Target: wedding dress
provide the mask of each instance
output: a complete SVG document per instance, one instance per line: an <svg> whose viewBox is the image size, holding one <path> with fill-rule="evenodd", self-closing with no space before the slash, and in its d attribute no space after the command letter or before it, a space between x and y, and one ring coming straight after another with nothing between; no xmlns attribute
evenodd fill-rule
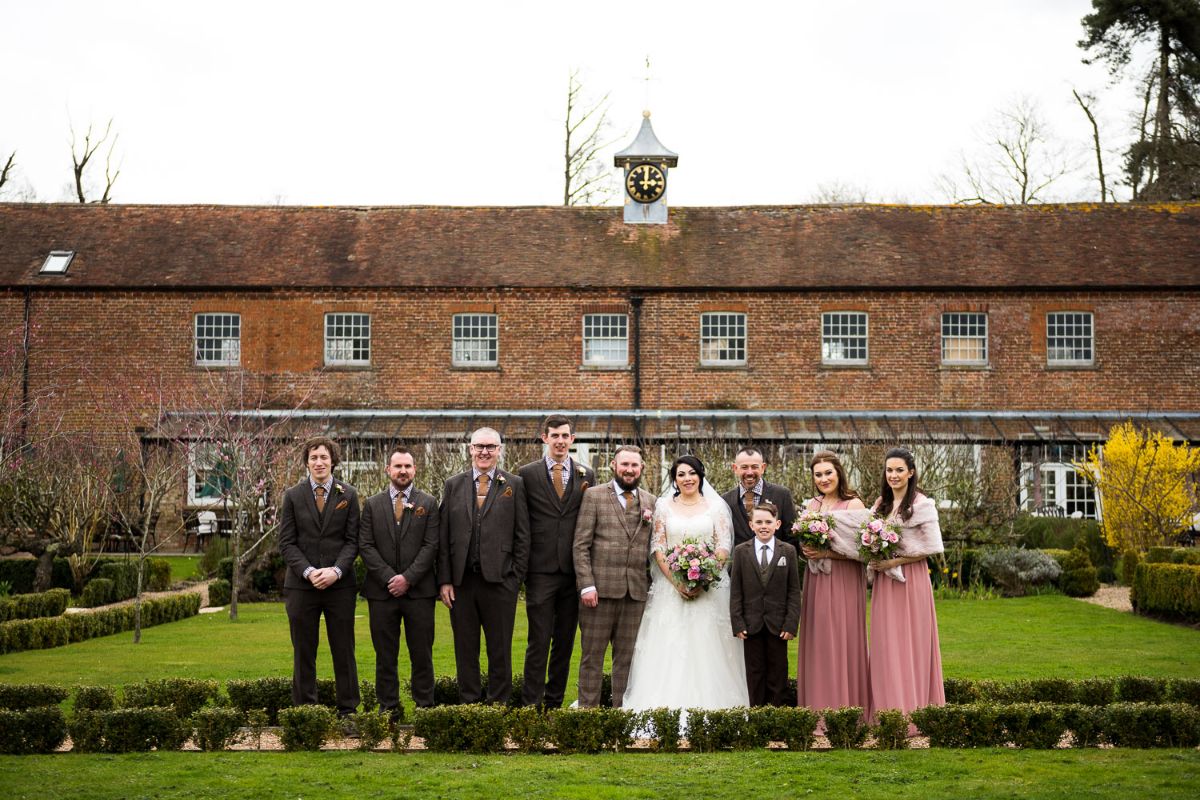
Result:
<svg viewBox="0 0 1200 800"><path fill-rule="evenodd" d="M636 641L623 707L634 711L660 707L717 709L749 705L742 641L733 635L729 614L730 578L726 570L718 583L689 601L681 596L652 559L651 565L652 583ZM732 520L728 506L705 481L703 495L707 508L695 516L682 515L670 497L659 498L653 520L652 550L665 554L688 537L708 542L717 549L732 550Z"/></svg>

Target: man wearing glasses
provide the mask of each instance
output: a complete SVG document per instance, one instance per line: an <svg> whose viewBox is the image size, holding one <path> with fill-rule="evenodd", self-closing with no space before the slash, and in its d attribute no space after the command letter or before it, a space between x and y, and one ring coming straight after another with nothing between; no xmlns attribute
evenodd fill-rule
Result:
<svg viewBox="0 0 1200 800"><path fill-rule="evenodd" d="M450 609L460 698L463 703L489 702L507 704L512 690L511 648L518 591L526 573L530 547L529 520L523 479L498 468L502 451L501 434L490 428L479 428L470 438L471 469L448 479L443 488L440 515L440 544L437 571L442 602ZM486 640L488 666L487 695L484 699L479 660L480 631Z"/></svg>

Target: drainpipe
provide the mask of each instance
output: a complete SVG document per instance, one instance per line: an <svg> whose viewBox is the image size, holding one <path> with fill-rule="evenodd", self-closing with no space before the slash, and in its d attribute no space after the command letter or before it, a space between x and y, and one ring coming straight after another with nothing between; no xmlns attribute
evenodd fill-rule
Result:
<svg viewBox="0 0 1200 800"><path fill-rule="evenodd" d="M641 312L644 298L640 296L631 296L629 301L632 308L632 340L631 347L633 378L632 401L632 410L637 411L642 407L641 386L641 370L640 347ZM634 417L635 432L639 441L642 437L640 415Z"/></svg>
<svg viewBox="0 0 1200 800"><path fill-rule="evenodd" d="M22 353L22 390L20 436L20 447L24 447L28 437L29 395L29 359L31 312L31 290L26 286L24 294Z"/></svg>

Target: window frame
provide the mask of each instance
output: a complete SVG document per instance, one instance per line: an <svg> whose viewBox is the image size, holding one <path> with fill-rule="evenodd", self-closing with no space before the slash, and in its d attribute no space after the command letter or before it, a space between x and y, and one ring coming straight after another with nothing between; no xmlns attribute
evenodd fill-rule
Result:
<svg viewBox="0 0 1200 800"><path fill-rule="evenodd" d="M371 313L357 311L339 312L326 312L324 316L324 362L326 366L345 367L362 367L371 365ZM365 340L366 358L334 358L331 354L331 344L348 344L352 353L358 349L357 342ZM365 336L357 336L352 333L335 337L331 336L330 328L331 324L341 324L343 330L355 331L359 322L365 322ZM335 322L334 318L345 318ZM361 320L354 320L349 318L361 318Z"/></svg>
<svg viewBox="0 0 1200 800"><path fill-rule="evenodd" d="M452 315L451 326L452 330L451 353L451 363L454 368L494 368L499 366L499 327L498 314L493 312L461 312ZM480 327L479 323L490 318L490 328L491 336L487 338L482 337L460 338L458 334L461 321L467 318L476 318L473 328ZM491 342L491 360L472 360L460 358L460 353L467 351L460 349L460 344L465 346L470 343L486 343Z"/></svg>
<svg viewBox="0 0 1200 800"><path fill-rule="evenodd" d="M870 362L870 317L869 312L858 310L833 310L821 312L821 362L823 366L867 366ZM828 354L827 346L836 343L842 343L861 338L863 355L861 358L850 358L846 357L834 358ZM851 317L862 317L862 334L838 333L831 334L826 331L832 317L839 317L844 324Z"/></svg>
<svg viewBox="0 0 1200 800"><path fill-rule="evenodd" d="M582 342L581 362L584 366L604 368L621 368L629 365L629 314L620 312L589 312L583 314L581 322ZM623 346L623 356L619 359L599 359L589 353L589 342L620 342ZM610 328L617 319L621 321L622 336L607 336L599 335L594 331L589 335L589 318L609 318L606 322L597 323L602 331Z"/></svg>
<svg viewBox="0 0 1200 800"><path fill-rule="evenodd" d="M700 365L706 367L745 367L748 363L748 313L744 311L707 311L701 313L699 333L700 347ZM727 344L717 352L741 352L741 358L706 358L706 346L710 349L722 341ZM716 332L711 331L706 335L706 325L717 325ZM740 321L740 335L737 328ZM740 337L740 347L736 342ZM714 318L727 318L718 321Z"/></svg>
<svg viewBox="0 0 1200 800"><path fill-rule="evenodd" d="M1062 367L1094 367L1096 362L1095 321L1094 311L1081 311L1062 310L1045 312L1045 329L1046 365L1051 368ZM1086 359L1054 357L1054 353L1064 351L1077 352L1079 348L1075 346L1066 346L1052 347L1052 341L1057 340L1073 342L1085 340L1088 355ZM1052 319L1071 317L1072 319L1059 321L1060 329L1064 325L1078 325L1082 320L1087 320L1087 332L1086 337L1073 333L1052 335Z"/></svg>
<svg viewBox="0 0 1200 800"><path fill-rule="evenodd" d="M195 313L193 320L193 365L200 367L241 367L241 314L237 312L206 311ZM218 344L222 358L206 359L202 358L201 340ZM233 358L228 357L225 346L230 342L236 343L236 352ZM236 335L217 335L226 330L225 326L236 329ZM201 322L202 318L206 319L207 326L204 330L207 335L202 335Z"/></svg>
<svg viewBox="0 0 1200 800"><path fill-rule="evenodd" d="M987 312L959 311L944 311L941 316L941 364L949 366L988 366L990 357L989 337L990 333L990 325ZM980 342L982 354L982 359L958 358L947 357L947 346L948 342ZM981 321L982 334L963 333L960 326L969 326L974 323L966 318L976 318ZM956 322L948 319L952 317L958 318L957 322L960 327L959 332L947 334L947 326Z"/></svg>

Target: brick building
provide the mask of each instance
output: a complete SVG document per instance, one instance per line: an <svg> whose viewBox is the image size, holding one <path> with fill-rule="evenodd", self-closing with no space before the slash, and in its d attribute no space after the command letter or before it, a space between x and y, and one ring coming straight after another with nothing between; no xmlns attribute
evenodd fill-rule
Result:
<svg viewBox="0 0 1200 800"><path fill-rule="evenodd" d="M92 431L134 415L150 425L161 387L201 394L214 372L237 373L257 386L266 411L295 408L350 437L462 436L469 427L490 422L514 439L532 441L545 410L578 411L583 457L617 439L668 445L697 437L806 451L825 443L924 441L950 446L997 447L1036 471L1028 499L1094 515L1096 502L1063 465L1123 418L1142 419L1178 439L1200 440L1200 205L1079 205L1000 207L825 206L672 209L665 225L630 225L609 208L330 208L2 204L0 213L0 348L15 365L4 373L7 395L36 396L73 428Z"/></svg>

